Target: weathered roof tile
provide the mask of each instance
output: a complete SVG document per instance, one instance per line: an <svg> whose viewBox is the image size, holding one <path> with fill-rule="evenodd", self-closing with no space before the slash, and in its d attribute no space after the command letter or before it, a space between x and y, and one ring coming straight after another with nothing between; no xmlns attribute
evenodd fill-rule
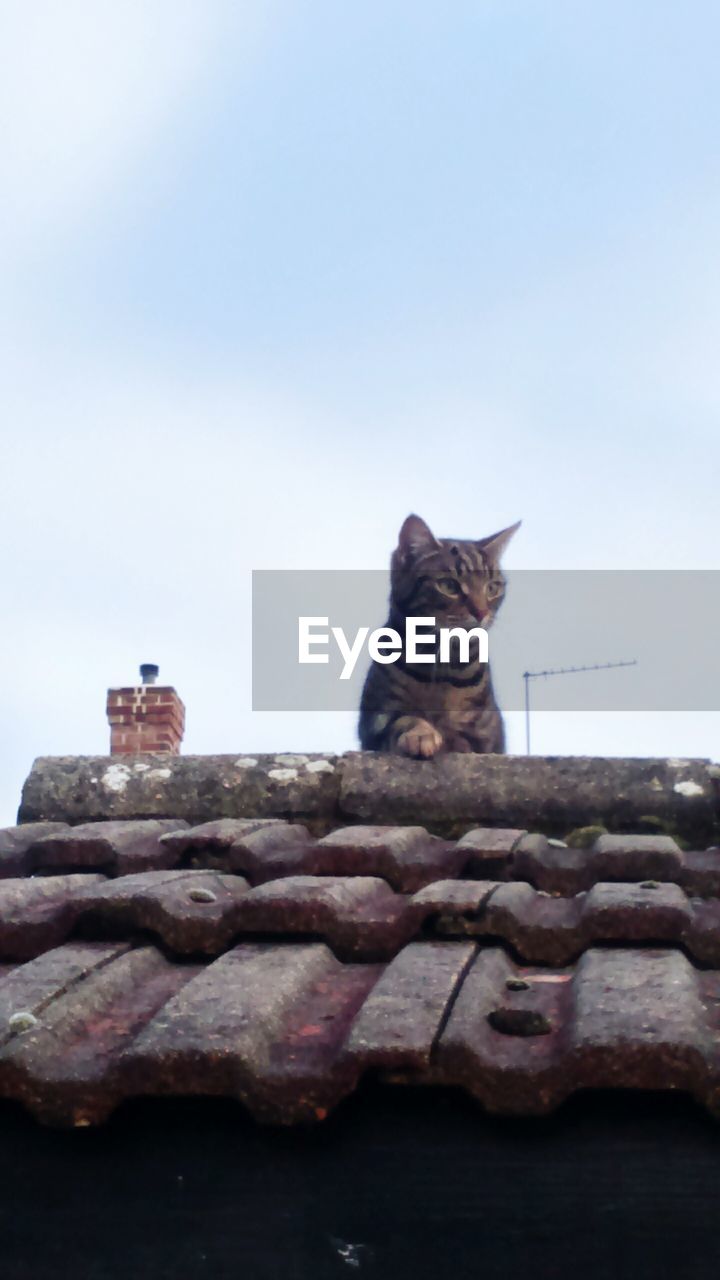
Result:
<svg viewBox="0 0 720 1280"><path fill-rule="evenodd" d="M548 1110L576 1089L591 1087L681 1088L720 1111L720 848L684 851L667 835L602 835L584 850L517 828L475 828L456 839L439 838L420 826L358 825L317 838L304 824L272 818L221 818L193 828L169 818L44 825L0 832L0 1097L19 1099L43 1119L56 1123L98 1123L126 1096L216 1093L239 1099L260 1118L283 1122L321 1118L371 1070L390 1080L462 1086L495 1112L536 1113Z"/></svg>
<svg viewBox="0 0 720 1280"><path fill-rule="evenodd" d="M26 874L28 865L27 852L41 837L69 830L68 825L64 822L33 822L23 825L0 829L0 878L11 877Z"/></svg>
<svg viewBox="0 0 720 1280"><path fill-rule="evenodd" d="M147 869L157 869L172 865L173 856L160 842L161 835L187 825L180 820L152 820L131 821L98 821L39 835L25 850L24 874L29 874L37 870L50 870L54 868L97 868L114 875L124 875Z"/></svg>
<svg viewBox="0 0 720 1280"><path fill-rule="evenodd" d="M429 1069L432 1052L459 984L476 951L473 945L436 942L410 944L391 962L369 994L346 1042L345 1051L361 1070L372 1067L395 1071L411 1072Z"/></svg>
<svg viewBox="0 0 720 1280"><path fill-rule="evenodd" d="M0 881L0 957L16 960L30 959L57 945L69 935L82 909L81 891L88 886L96 886L104 883L104 876L88 874L72 874L63 876L35 877Z"/></svg>
<svg viewBox="0 0 720 1280"><path fill-rule="evenodd" d="M216 955L227 947L237 931L237 904L247 892L248 884L242 877L206 871L171 870L145 872L86 887L75 899L75 923L85 936L119 936L132 938L148 931L160 938L166 947L180 954L205 953Z"/></svg>
<svg viewBox="0 0 720 1280"><path fill-rule="evenodd" d="M217 955L237 941L266 935L281 938L322 938L341 960L387 961L414 938L473 938L485 944L500 940L528 962L554 964L569 963L590 946L610 942L671 944L681 946L701 965L720 965L720 899L692 897L671 882L604 883L570 897L554 896L521 881L440 880L412 894L395 893L384 879L373 876L286 876L252 887L244 877L230 873L188 868L140 873L108 880L97 874L56 875L0 882L0 960L27 960L73 936L138 940L149 934L177 955Z"/></svg>
<svg viewBox="0 0 720 1280"><path fill-rule="evenodd" d="M141 1092L225 1094L240 1098L258 1114L277 1119L311 1119L338 1100L339 1095L355 1083L347 1078L342 1089L333 1077L339 1039L347 1020L343 1011L349 998L351 1016L377 976L370 967L343 967L322 944L282 946L244 944L204 969L155 1017L126 1052L124 1066ZM326 998L332 988L335 999Z"/></svg>
<svg viewBox="0 0 720 1280"><path fill-rule="evenodd" d="M21 1100L41 1119L50 1123L88 1124L104 1119L127 1092L119 1073L119 1056L147 1022L194 975L191 966L172 964L155 948L130 949L125 946L67 944L15 972L8 981L13 986L12 999L5 1001L25 1009L43 977L42 993L33 1000L33 1021L12 1032L0 1050L0 1095ZM0 983L0 1003L5 994ZM34 965L37 973L28 981Z"/></svg>
<svg viewBox="0 0 720 1280"><path fill-rule="evenodd" d="M464 863L466 855L457 845L429 834L422 826L354 826L338 829L319 841L314 852L315 867L320 874L372 874L384 877L395 889L411 893L436 879L454 875Z"/></svg>
<svg viewBox="0 0 720 1280"><path fill-rule="evenodd" d="M175 964L155 948L93 943L68 944L0 978L0 1096L22 1100L39 1117L57 1124L100 1122L124 1097L165 1094L218 1094L242 1100L258 1117L284 1123L321 1118L371 1070L396 1081L461 1086L495 1112L533 1114L548 1111L577 1088L685 1089L715 1111L720 1104L720 1051L718 1047L720 970L698 970L677 950L617 948L588 951L573 968L519 966L500 948L478 949L471 943L414 942L387 966L340 963L322 943L244 943L209 964Z"/></svg>

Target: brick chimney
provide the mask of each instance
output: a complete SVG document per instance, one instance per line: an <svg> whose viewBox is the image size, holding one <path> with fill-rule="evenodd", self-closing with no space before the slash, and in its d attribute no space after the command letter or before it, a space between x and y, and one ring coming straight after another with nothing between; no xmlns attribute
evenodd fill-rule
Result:
<svg viewBox="0 0 720 1280"><path fill-rule="evenodd" d="M142 684L135 687L112 688L108 690L107 714L111 729L111 755L149 752L179 755L184 731L185 707L174 688L155 684L160 669L152 664L143 664L140 668Z"/></svg>

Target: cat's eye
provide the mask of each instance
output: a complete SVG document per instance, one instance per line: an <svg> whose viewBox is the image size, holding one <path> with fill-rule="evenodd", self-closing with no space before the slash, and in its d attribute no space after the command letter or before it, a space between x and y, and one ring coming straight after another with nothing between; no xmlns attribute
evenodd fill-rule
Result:
<svg viewBox="0 0 720 1280"><path fill-rule="evenodd" d="M436 584L440 591L449 596L456 597L461 594L461 589L457 581L451 578L441 578L437 580Z"/></svg>
<svg viewBox="0 0 720 1280"><path fill-rule="evenodd" d="M500 580L492 580L487 584L486 591L486 595L488 599L494 599L500 594L503 588L503 582Z"/></svg>

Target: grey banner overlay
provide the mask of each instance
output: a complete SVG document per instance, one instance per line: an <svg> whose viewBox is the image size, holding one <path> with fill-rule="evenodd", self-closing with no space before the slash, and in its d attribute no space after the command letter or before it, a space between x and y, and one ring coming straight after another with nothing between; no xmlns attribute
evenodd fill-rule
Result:
<svg viewBox="0 0 720 1280"><path fill-rule="evenodd" d="M533 679L531 691L533 711L712 711L720 709L720 571L534 571L507 572L508 590L497 622L489 632L489 657L497 699L505 712L524 708L524 672L636 660L631 667ZM277 571L253 572L253 711L352 711L358 708L361 690L370 661L366 642L350 680L340 680L344 662L334 638L312 650L329 656L328 664L301 665L298 659L298 618L328 617L326 631L339 626L351 644L359 628L380 629L386 623L389 579L386 571Z"/></svg>

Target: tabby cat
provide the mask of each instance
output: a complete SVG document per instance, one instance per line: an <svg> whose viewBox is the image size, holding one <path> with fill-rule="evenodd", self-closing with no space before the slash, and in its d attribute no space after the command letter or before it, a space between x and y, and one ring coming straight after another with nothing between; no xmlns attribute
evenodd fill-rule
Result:
<svg viewBox="0 0 720 1280"><path fill-rule="evenodd" d="M449 662L409 663L404 648L398 660L385 666L372 662L361 697L359 733L362 748L426 759L448 751L487 753L505 751L504 725L493 693L489 664L480 662L478 647L464 664L452 649ZM422 518L412 514L404 521L391 562L390 612L387 626L405 636L405 620L409 617L435 617L437 630L442 627L489 628L505 594L505 580L499 566L500 557L521 522L478 541L436 538Z"/></svg>

